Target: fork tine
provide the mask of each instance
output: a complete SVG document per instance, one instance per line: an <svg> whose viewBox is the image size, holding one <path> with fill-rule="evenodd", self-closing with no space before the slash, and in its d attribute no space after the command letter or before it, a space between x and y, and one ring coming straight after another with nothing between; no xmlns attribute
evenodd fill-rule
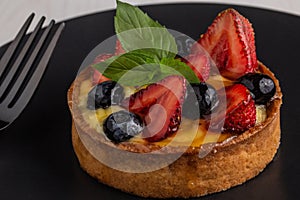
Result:
<svg viewBox="0 0 300 200"><path fill-rule="evenodd" d="M61 23L54 35L48 46L41 59L37 67L29 81L19 98L18 98L16 103L14 104L12 109L17 110L23 110L31 98L43 75L48 63L54 49L62 31L64 28L65 24Z"/></svg>
<svg viewBox="0 0 300 200"><path fill-rule="evenodd" d="M21 85L29 71L41 48L42 48L43 44L47 37L55 22L53 21L55 20L51 20L51 21L47 28L46 28L38 42L29 58L25 65L16 81L11 89L5 98L3 102L3 104L8 105L12 100L18 91Z"/></svg>
<svg viewBox="0 0 300 200"><path fill-rule="evenodd" d="M35 14L33 12L26 20L24 24L18 33L14 40L10 45L2 57L0 61L0 77L1 77L10 59L15 51L21 40L26 33L33 19Z"/></svg>
<svg viewBox="0 0 300 200"><path fill-rule="evenodd" d="M22 49L15 62L8 73L0 86L0 97L1 97L7 88L7 87L11 81L17 70L20 66L20 64L27 52L31 45L34 40L34 39L41 28L45 20L45 17L42 17L36 26L34 30L28 39L26 43Z"/></svg>

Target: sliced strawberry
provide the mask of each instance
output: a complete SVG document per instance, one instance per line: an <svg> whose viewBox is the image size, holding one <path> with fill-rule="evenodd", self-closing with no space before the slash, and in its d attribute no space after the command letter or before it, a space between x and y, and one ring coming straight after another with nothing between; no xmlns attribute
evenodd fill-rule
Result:
<svg viewBox="0 0 300 200"><path fill-rule="evenodd" d="M198 42L210 55L215 62L220 71L221 75L230 79L234 80L249 72L254 72L258 66L257 62L254 36L254 32L252 26L249 21L235 10L233 9L227 9L218 15L212 24L208 29L206 33L201 36ZM200 50L198 45L194 45L192 48L192 53L196 53Z"/></svg>
<svg viewBox="0 0 300 200"><path fill-rule="evenodd" d="M92 73L93 73L92 76L92 83L95 84L96 84L109 80L109 79L101 74L98 70L94 69ZM94 59L93 64L97 64L98 63L103 62L114 55L111 54L101 54L99 55Z"/></svg>
<svg viewBox="0 0 300 200"><path fill-rule="evenodd" d="M97 64L98 63L103 62L109 58L115 55L119 55L125 53L125 51L122 46L120 41L117 38L116 43L115 50L115 54L101 54L99 55L94 59L93 64ZM92 79L93 84L97 84L102 82L105 81L109 80L109 79L101 74L98 70L94 70L93 74Z"/></svg>
<svg viewBox="0 0 300 200"><path fill-rule="evenodd" d="M203 53L199 53L195 54L191 54L185 58L187 65L189 65L201 82L205 82L209 77L210 69L210 62L208 57Z"/></svg>
<svg viewBox="0 0 300 200"><path fill-rule="evenodd" d="M119 55L125 53L125 51L122 46L121 42L117 39L116 42L115 51L115 55Z"/></svg>
<svg viewBox="0 0 300 200"><path fill-rule="evenodd" d="M181 76L177 76L169 76L162 80L156 83L150 85L145 88L140 90L131 96L129 100L129 110L137 114L142 117L146 125L143 132L143 135L147 141L153 142L161 140L165 138L178 130L179 126L181 122L181 107L184 99L186 87L186 80Z"/></svg>
<svg viewBox="0 0 300 200"><path fill-rule="evenodd" d="M226 130L235 131L233 132L241 133L247 130L255 125L256 119L256 111L255 104L253 99L252 99L247 103L243 102L232 112L227 114L227 116L224 125L224 129Z"/></svg>
<svg viewBox="0 0 300 200"><path fill-rule="evenodd" d="M242 133L250 128L255 125L256 119L256 110L254 101L250 93L246 87L240 84L236 84L229 86L225 87L225 94L218 94L221 95L226 95L226 112L219 112L225 114L220 114L216 117L211 120L211 127L220 129L219 125L224 121L223 131L229 131L238 133Z"/></svg>
<svg viewBox="0 0 300 200"><path fill-rule="evenodd" d="M93 62L93 64L95 64L103 62L109 58L113 56L114 55L107 53L109 54L101 54L96 57Z"/></svg>
<svg viewBox="0 0 300 200"><path fill-rule="evenodd" d="M95 85L99 83L101 83L105 81L110 80L110 79L102 75L99 71L95 69L93 72L92 82L94 86Z"/></svg>

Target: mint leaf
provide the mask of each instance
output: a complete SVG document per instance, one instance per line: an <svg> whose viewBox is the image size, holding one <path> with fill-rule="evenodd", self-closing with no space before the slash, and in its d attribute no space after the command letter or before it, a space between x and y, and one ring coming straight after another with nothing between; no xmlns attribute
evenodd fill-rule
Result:
<svg viewBox="0 0 300 200"><path fill-rule="evenodd" d="M137 86L151 83L156 81L158 79L155 77L159 77L161 73L160 71L159 60L155 59L153 55L153 51L149 50L136 50L123 54L119 56L114 56L108 59L104 62L99 63L94 65L93 66L105 76L113 80L125 85Z"/></svg>
<svg viewBox="0 0 300 200"><path fill-rule="evenodd" d="M180 59L167 58L163 58L160 62L161 73L162 73L164 77L170 75L181 75L185 77L189 83L199 83L199 79L198 78L195 74L193 70L185 63L179 60Z"/></svg>
<svg viewBox="0 0 300 200"><path fill-rule="evenodd" d="M158 50L160 51L155 52L156 57L161 59L165 57L169 57L174 58L177 53L177 46L174 37L169 33L167 29L152 19L146 14L138 8L126 3L121 2L117 0L117 7L115 19L115 29L119 39L124 49L128 52L133 50L149 48Z"/></svg>

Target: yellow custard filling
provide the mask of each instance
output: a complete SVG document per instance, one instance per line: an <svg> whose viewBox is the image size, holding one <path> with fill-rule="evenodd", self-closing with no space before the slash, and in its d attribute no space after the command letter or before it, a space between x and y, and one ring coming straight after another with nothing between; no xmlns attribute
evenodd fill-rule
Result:
<svg viewBox="0 0 300 200"><path fill-rule="evenodd" d="M205 120L192 120L182 117L182 121L180 125L179 130L174 134L161 141L152 143L163 147L167 145L182 146L188 145L194 147L198 147L205 143L222 142L232 137L235 137L236 135L229 133L221 133L223 134L208 131L206 127ZM104 134L102 125L105 120L111 113L116 112L120 110L124 110L124 108L117 106L112 106L106 109L102 109L92 110L87 109L87 100L89 91L91 90L93 86L91 81L89 79L82 82L80 87L79 102L78 106L80 109L84 119L89 125L99 133ZM263 122L267 116L266 107L263 105L256 105L256 124ZM130 139L130 142L137 143L145 143L146 141L142 138L141 134ZM125 96L127 97L134 93L135 89L131 87L124 87L125 92ZM224 81L224 85L229 85L232 83L228 81ZM220 77L216 77L210 81L220 80Z"/></svg>

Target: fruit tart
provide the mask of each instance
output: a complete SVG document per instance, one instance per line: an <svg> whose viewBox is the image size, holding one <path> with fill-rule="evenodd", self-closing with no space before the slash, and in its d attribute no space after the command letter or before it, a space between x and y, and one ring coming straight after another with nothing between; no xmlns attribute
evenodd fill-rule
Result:
<svg viewBox="0 0 300 200"><path fill-rule="evenodd" d="M280 140L280 108L282 101L282 96L278 81L272 72L256 58L254 31L249 21L235 10L230 8L220 13L199 40L195 41L184 35L174 36L165 28L145 14L139 8L118 1L115 22L117 36L115 52L100 54L91 65L80 72L68 91L68 103L73 117L72 134L73 146L81 166L88 174L107 185L138 196L162 198L179 197L185 198L196 197L225 190L243 183L259 174L272 160L279 146ZM158 34L150 28L159 28ZM150 33L155 40L149 40ZM121 34L129 30L130 34ZM141 43L147 46L142 49Z"/></svg>

